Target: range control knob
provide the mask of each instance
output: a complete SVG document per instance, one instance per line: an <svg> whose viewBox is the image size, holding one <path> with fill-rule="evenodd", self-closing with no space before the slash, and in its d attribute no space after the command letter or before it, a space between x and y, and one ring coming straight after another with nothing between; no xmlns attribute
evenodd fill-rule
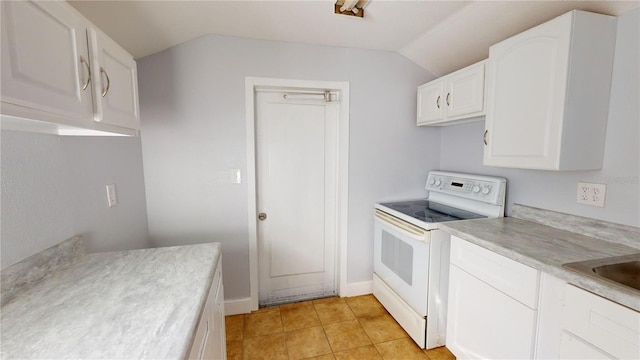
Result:
<svg viewBox="0 0 640 360"><path fill-rule="evenodd" d="M491 187L489 186L487 186L482 189L482 194L486 195L490 193L491 189Z"/></svg>
<svg viewBox="0 0 640 360"><path fill-rule="evenodd" d="M441 185L441 181L440 179L436 179L435 181L435 185L437 186Z"/></svg>
<svg viewBox="0 0 640 360"><path fill-rule="evenodd" d="M428 184L430 185L434 185L435 181L435 179L433 178L429 178Z"/></svg>
<svg viewBox="0 0 640 360"><path fill-rule="evenodd" d="M474 193L478 193L480 191L480 187L478 185L474 185L472 189L472 190Z"/></svg>

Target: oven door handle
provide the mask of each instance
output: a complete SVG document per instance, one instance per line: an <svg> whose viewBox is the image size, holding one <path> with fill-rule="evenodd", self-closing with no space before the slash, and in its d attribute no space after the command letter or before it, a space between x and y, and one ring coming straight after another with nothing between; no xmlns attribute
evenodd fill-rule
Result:
<svg viewBox="0 0 640 360"><path fill-rule="evenodd" d="M404 233L407 236L417 241L425 242L429 242L429 238L426 235L427 231L423 229L411 224L401 220L380 210L375 209L375 217L382 222L394 227L394 230Z"/></svg>

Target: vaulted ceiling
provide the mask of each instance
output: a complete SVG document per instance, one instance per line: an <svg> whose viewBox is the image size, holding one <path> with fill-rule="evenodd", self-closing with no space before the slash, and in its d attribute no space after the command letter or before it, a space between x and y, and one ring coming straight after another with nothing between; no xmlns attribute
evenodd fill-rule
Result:
<svg viewBox="0 0 640 360"><path fill-rule="evenodd" d="M640 6L640 1L486 1L372 0L366 5L364 18L333 14L334 0L246 1L242 0L218 1L68 1L76 8L134 56L140 58L207 34L218 34L268 40L393 51L400 53L436 76L443 75L488 57L489 46L522 31L574 9L579 9L617 16Z"/></svg>

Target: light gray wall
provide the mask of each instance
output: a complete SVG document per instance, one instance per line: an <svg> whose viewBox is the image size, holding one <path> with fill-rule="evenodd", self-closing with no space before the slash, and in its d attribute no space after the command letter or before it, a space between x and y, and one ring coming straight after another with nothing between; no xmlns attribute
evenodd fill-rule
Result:
<svg viewBox="0 0 640 360"><path fill-rule="evenodd" d="M212 35L195 40L142 59L138 63L142 129L142 142L150 238L155 246L174 245L218 241L222 243L226 299L249 297L249 263L246 184L227 184L220 180L229 169L238 168L246 175L245 76L350 82L350 141L348 254L348 282L371 281L372 267L372 211L374 202L387 199L398 199L425 196L423 188L427 171L439 165L439 129L416 128L415 123L416 87L434 77L397 53L322 46L313 46Z"/></svg>
<svg viewBox="0 0 640 360"><path fill-rule="evenodd" d="M627 225L640 226L640 196L639 192L640 154L640 113L639 109L640 89L640 28L640 10L635 10L618 18L618 28L608 123L606 136L605 155L602 170L588 171L559 172L509 169L482 166L483 140L484 122L448 127L443 129L441 135L441 166L446 169L504 176L508 179L507 210L509 214L511 203L518 203ZM581 205L576 203L577 181L585 181L607 184L606 203L604 208Z"/></svg>
<svg viewBox="0 0 640 360"><path fill-rule="evenodd" d="M1 268L5 267L69 238L80 233L86 241L88 251L107 251L149 247L140 138L102 137L65 137L3 130L1 134ZM107 207L105 185L115 183L119 202L113 209Z"/></svg>

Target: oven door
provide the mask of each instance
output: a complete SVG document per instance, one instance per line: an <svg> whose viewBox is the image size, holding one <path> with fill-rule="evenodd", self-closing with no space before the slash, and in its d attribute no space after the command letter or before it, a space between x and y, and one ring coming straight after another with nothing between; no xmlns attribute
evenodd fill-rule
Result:
<svg viewBox="0 0 640 360"><path fill-rule="evenodd" d="M408 223L381 211L376 209L374 227L374 273L399 296L418 314L423 318L427 315L428 287L430 240L430 232Z"/></svg>

